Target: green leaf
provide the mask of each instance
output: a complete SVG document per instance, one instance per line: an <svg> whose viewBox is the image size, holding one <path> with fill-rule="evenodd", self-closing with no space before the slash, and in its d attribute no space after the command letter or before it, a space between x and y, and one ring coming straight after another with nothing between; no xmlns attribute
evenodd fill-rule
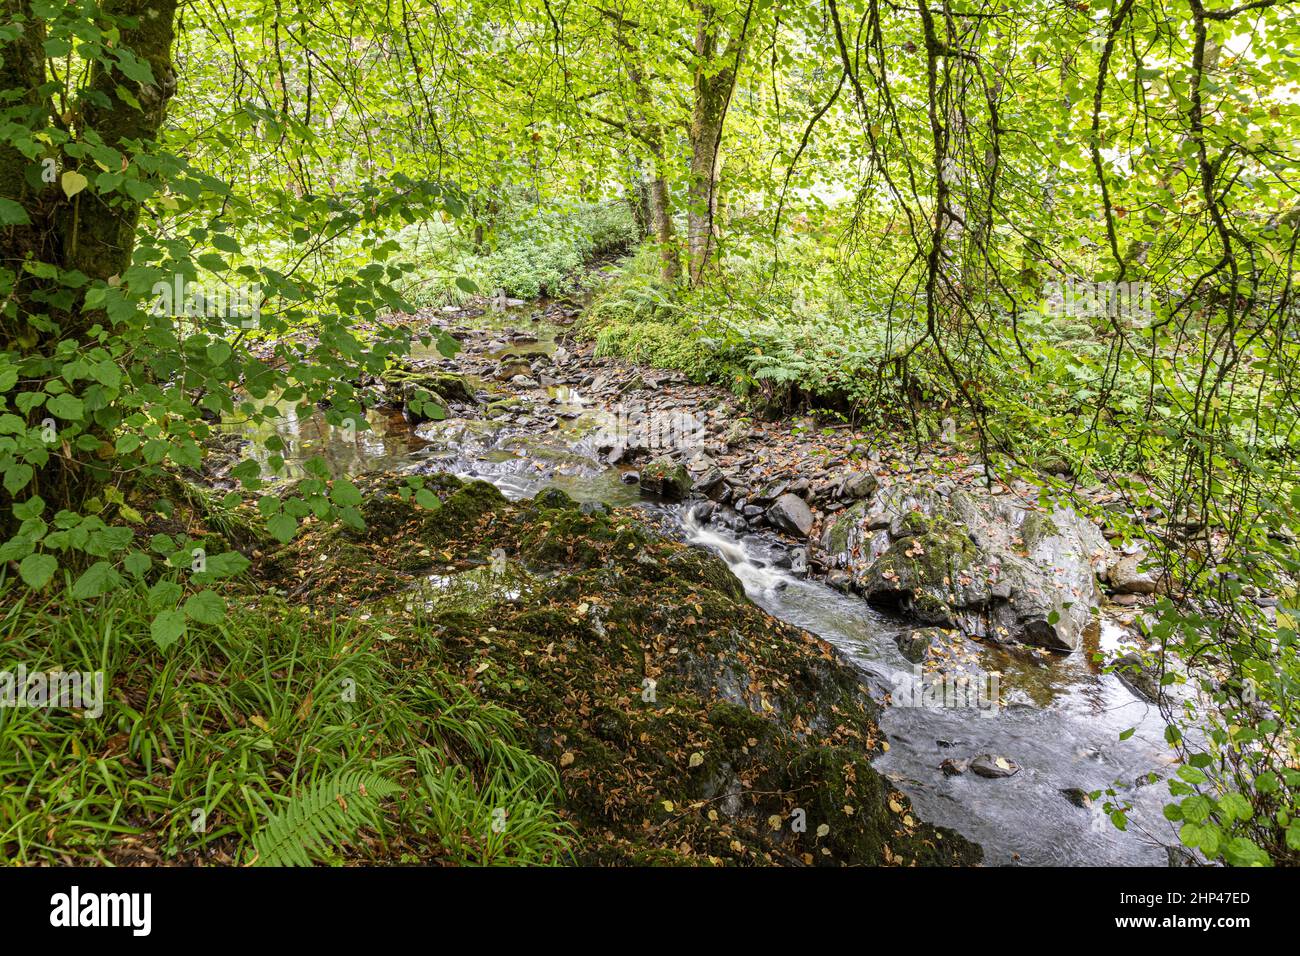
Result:
<svg viewBox="0 0 1300 956"><path fill-rule="evenodd" d="M224 341L218 340L207 347L206 354L209 361L214 365L219 366L224 364L230 357L232 353L232 349L230 345Z"/></svg>
<svg viewBox="0 0 1300 956"><path fill-rule="evenodd" d="M64 419L73 421L82 419L84 415L84 405L82 400L68 393L64 393L50 398L46 405L50 412Z"/></svg>
<svg viewBox="0 0 1300 956"><path fill-rule="evenodd" d="M26 225L30 224L30 220L25 208L12 199L0 198L0 226Z"/></svg>
<svg viewBox="0 0 1300 956"><path fill-rule="evenodd" d="M183 605L185 617L202 624L213 625L219 624L224 618L226 613L226 605L224 599L212 591L201 591L188 598Z"/></svg>
<svg viewBox="0 0 1300 956"><path fill-rule="evenodd" d="M164 581L156 582L149 590L149 602L151 607L163 607L174 604L182 597L183 590L180 585L172 581Z"/></svg>
<svg viewBox="0 0 1300 956"><path fill-rule="evenodd" d="M1236 837L1229 841L1222 853L1229 864L1236 866L1265 867L1271 865L1271 861L1267 854L1257 845L1245 837Z"/></svg>
<svg viewBox="0 0 1300 956"><path fill-rule="evenodd" d="M72 588L72 596L79 600L83 600L98 597L121 584L121 577L111 563L101 560L93 564L77 579Z"/></svg>
<svg viewBox="0 0 1300 956"><path fill-rule="evenodd" d="M67 170L62 174L61 181L62 189L66 196L70 199L87 187L89 181L87 177L76 171L72 170Z"/></svg>
<svg viewBox="0 0 1300 956"><path fill-rule="evenodd" d="M294 517L286 513L282 512L270 518L267 522L267 531L281 543L287 543L292 540L298 528L298 524Z"/></svg>
<svg viewBox="0 0 1300 956"><path fill-rule="evenodd" d="M159 612L151 622L150 629L151 637L161 650L166 650L184 635L186 628L186 622L185 613L178 609L170 609Z"/></svg>
<svg viewBox="0 0 1300 956"><path fill-rule="evenodd" d="M361 505L363 499L361 493L352 482L339 480L334 482L330 492L331 499L341 507L356 507Z"/></svg>
<svg viewBox="0 0 1300 956"><path fill-rule="evenodd" d="M41 553L33 553L24 558L19 566L19 572L22 579L28 586L34 589L40 589L51 579L58 567L58 562L55 557Z"/></svg>
<svg viewBox="0 0 1300 956"><path fill-rule="evenodd" d="M34 470L30 465L19 463L12 466L5 471L3 482L4 488L12 496L26 486L31 480L34 474Z"/></svg>

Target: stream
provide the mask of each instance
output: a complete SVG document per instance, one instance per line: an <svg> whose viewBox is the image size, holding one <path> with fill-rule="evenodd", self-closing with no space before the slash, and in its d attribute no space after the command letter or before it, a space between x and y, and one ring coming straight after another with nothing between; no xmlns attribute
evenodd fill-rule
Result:
<svg viewBox="0 0 1300 956"><path fill-rule="evenodd" d="M295 477L308 457L323 456L336 478L364 472L449 473L493 483L509 498L522 499L553 485L580 502L642 507L664 532L720 555L743 584L749 597L771 615L826 639L860 670L874 697L893 696L893 705L883 707L879 723L891 746L873 765L909 796L923 820L954 829L984 848L986 865L1168 865L1165 846L1178 840L1161 813L1167 787L1138 781L1153 771L1163 777L1172 769L1159 711L1091 661L1097 649L1112 650L1127 638L1124 629L1105 621L1088 646L1068 656L1039 656L971 641L961 642L975 674L998 673L1001 704L993 707L907 706L896 691L915 671L894 640L909 624L791 569L788 546L771 533L742 534L697 519L692 503L676 504L647 498L626 477L629 466L610 466L600 453L602 433L611 426L611 412L571 387L536 383L509 416L449 418L412 427L399 411L370 410L370 430L348 434L325 423L323 415L283 415L271 425L228 424L228 430L246 439L245 454L266 461L265 440L272 431L287 443L286 468ZM487 353L494 359L554 354L562 330L523 308L453 317L453 321L492 334L526 327L536 341L505 343ZM1003 754L1021 769L1012 776L992 780L973 773L944 774L944 760ZM1091 802L1082 793L1113 787L1130 808L1128 830L1117 829L1102 808L1107 796ZM413 357L437 360L436 352Z"/></svg>

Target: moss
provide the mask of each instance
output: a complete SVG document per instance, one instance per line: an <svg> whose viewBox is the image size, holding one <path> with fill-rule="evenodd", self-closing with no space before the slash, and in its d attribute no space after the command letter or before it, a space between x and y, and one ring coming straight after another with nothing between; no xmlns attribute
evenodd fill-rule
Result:
<svg viewBox="0 0 1300 956"><path fill-rule="evenodd" d="M1061 534L1059 527L1047 513L1031 511L1026 515L1019 532L1025 548L1032 551L1039 543L1045 539Z"/></svg>
<svg viewBox="0 0 1300 956"><path fill-rule="evenodd" d="M476 695L520 712L532 729L524 744L560 772L566 818L576 827L576 857L582 863L911 863L932 844L948 851L926 858L932 862L958 860L963 842L917 822L909 831L887 808L887 785L868 765L882 738L875 724L876 706L852 669L823 641L772 619L744 598L743 588L721 561L700 551L654 537L630 514L585 514L558 492L514 505L483 483L443 482L443 507L430 513L402 500L391 484L380 489L385 538L337 541L323 552L319 542L295 542L280 570L309 601L334 598L349 602L387 590L390 614L409 604L419 607L390 649L409 668L435 662L463 678ZM484 588L443 601L410 600L418 561L437 563L440 574L477 566L464 580L483 575L482 556L498 547L537 572L518 588ZM787 823L796 807L807 814L808 832L795 834ZM830 841L815 836L822 822L833 828Z"/></svg>
<svg viewBox="0 0 1300 956"><path fill-rule="evenodd" d="M963 529L945 516L931 516L915 510L903 517L899 531L889 549L869 565L863 574L862 590L876 603L903 605L923 623L952 625L952 612L948 604L948 596L960 574L972 568L978 555L977 549Z"/></svg>

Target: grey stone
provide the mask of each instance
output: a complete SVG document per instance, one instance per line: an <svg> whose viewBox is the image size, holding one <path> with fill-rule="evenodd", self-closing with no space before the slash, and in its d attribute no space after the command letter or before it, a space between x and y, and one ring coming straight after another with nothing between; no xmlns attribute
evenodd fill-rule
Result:
<svg viewBox="0 0 1300 956"><path fill-rule="evenodd" d="M813 528L814 516L806 503L795 494L786 493L779 496L767 511L767 518L774 527L789 534L805 539Z"/></svg>

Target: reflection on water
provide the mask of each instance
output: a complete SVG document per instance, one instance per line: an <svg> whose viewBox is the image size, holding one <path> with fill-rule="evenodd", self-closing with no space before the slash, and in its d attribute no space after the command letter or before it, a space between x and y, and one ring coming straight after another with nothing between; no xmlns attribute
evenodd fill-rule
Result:
<svg viewBox="0 0 1300 956"><path fill-rule="evenodd" d="M284 459L284 466L277 477L293 479L305 477L305 462L314 457L323 458L331 477L344 477L369 472L400 470L411 458L428 444L413 431L400 411L388 409L369 409L366 414L369 429L329 425L323 412L313 409L309 415L300 415L290 402L278 406L279 417L260 422L243 419L229 419L222 427L248 440L245 456L261 463L264 477L277 476L271 469L270 459L277 454ZM266 443L271 436L277 436L285 446L274 452Z"/></svg>

